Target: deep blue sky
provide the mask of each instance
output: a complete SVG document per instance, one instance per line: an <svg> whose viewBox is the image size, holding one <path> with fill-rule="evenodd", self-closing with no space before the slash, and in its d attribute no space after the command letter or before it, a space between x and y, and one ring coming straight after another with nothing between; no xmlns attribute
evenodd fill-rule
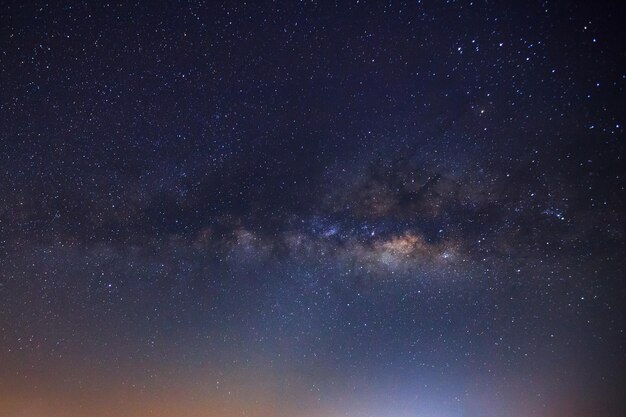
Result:
<svg viewBox="0 0 626 417"><path fill-rule="evenodd" d="M623 416L625 312L624 89L626 84L624 14L618 2L354 2L169 2L2 3L0 14L0 415L93 416L431 416L436 417Z"/></svg>

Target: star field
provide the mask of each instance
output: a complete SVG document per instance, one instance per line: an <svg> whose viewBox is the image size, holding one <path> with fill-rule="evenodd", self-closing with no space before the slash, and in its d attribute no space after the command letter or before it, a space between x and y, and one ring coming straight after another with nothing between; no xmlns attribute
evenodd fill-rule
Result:
<svg viewBox="0 0 626 417"><path fill-rule="evenodd" d="M7 2L0 5L0 407L0 416L325 417L616 417L624 415L626 292L624 100L626 77L623 11L618 2L533 1L510 4L476 1L327 2Z"/></svg>

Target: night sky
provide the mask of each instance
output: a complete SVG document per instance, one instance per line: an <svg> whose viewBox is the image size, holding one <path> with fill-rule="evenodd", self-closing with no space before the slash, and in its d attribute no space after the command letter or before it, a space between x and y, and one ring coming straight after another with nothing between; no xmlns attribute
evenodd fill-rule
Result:
<svg viewBox="0 0 626 417"><path fill-rule="evenodd" d="M233 2L3 2L0 6L0 416L17 417L619 417L626 415L626 172L625 165L626 14L618 2L517 1L414 1L396 2L337 1Z"/></svg>

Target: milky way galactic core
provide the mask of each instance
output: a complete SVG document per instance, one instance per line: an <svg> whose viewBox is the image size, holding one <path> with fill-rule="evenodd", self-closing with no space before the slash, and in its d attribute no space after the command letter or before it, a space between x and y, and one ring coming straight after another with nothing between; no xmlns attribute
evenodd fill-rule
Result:
<svg viewBox="0 0 626 417"><path fill-rule="evenodd" d="M626 36L621 2L486 1L52 2L7 1L0 4L0 416L12 417L122 417L621 417L626 415L626 284L625 134Z"/></svg>

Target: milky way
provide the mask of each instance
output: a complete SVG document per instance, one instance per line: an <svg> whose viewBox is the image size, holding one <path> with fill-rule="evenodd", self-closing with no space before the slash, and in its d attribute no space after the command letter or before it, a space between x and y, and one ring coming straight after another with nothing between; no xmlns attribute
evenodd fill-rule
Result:
<svg viewBox="0 0 626 417"><path fill-rule="evenodd" d="M523 2L515 5L486 2L299 2L40 3L7 2L0 8L0 416L325 417L488 417L623 416L626 366L624 137L625 35L618 3Z"/></svg>

